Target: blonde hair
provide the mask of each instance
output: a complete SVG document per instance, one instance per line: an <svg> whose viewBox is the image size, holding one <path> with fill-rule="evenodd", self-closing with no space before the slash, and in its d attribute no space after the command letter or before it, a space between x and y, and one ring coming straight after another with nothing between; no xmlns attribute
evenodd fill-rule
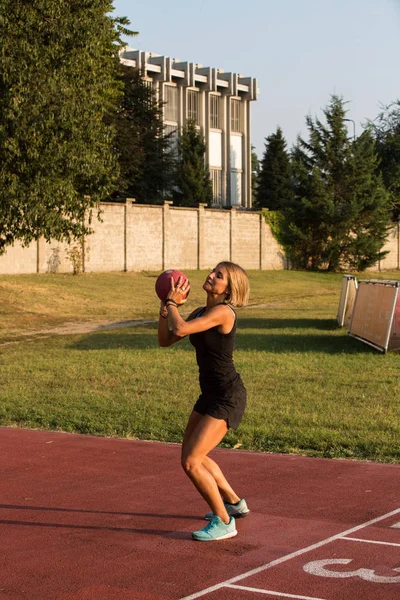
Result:
<svg viewBox="0 0 400 600"><path fill-rule="evenodd" d="M228 284L230 292L229 296L227 298L226 302L232 306L239 307L247 305L249 298L250 286L248 277L246 271L236 264L228 261L223 261L217 264L223 267L226 269L228 277Z"/></svg>

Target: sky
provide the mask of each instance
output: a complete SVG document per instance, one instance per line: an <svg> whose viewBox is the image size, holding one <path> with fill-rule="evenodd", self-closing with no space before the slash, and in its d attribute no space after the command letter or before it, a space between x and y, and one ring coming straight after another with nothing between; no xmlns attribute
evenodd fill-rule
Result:
<svg viewBox="0 0 400 600"><path fill-rule="evenodd" d="M136 2L129 0L114 0L114 16L127 16L132 30L139 32L137 36L123 39L133 48L171 57L257 78L260 97L252 105L251 141L260 160L265 149L265 139L280 126L289 148L295 143L298 135L308 140L308 131L304 121L307 115L324 120L323 109L328 105L333 94L339 95L346 101L347 115L350 134L360 134L368 120L374 120L385 106L400 98L400 0L247 0L200 0L196 3L185 0L156 0Z"/></svg>

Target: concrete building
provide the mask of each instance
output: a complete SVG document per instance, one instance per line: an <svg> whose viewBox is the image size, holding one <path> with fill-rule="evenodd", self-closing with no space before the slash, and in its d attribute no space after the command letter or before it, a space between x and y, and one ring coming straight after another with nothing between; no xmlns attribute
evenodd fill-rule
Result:
<svg viewBox="0 0 400 600"><path fill-rule="evenodd" d="M166 131L177 137L187 119L193 119L204 134L207 148L206 162L209 166L213 190L213 207L235 207L248 209L252 207L251 188L252 169L251 164L250 118L250 103L257 99L257 80L234 73L225 73L221 70L129 48L125 48L121 53L120 58L123 63L136 69L140 69L144 76L153 86L158 98L163 102L164 120Z"/></svg>

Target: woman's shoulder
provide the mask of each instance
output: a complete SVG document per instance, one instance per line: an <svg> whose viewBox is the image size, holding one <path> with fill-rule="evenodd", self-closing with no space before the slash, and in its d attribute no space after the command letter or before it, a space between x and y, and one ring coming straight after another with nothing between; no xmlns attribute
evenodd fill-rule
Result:
<svg viewBox="0 0 400 600"><path fill-rule="evenodd" d="M235 328L236 320L236 313L233 308L227 302L222 302L218 304L212 309L218 311L219 315L218 320L220 321L220 325L224 327L228 327L231 331Z"/></svg>
<svg viewBox="0 0 400 600"><path fill-rule="evenodd" d="M230 310L236 317L236 312L233 307L233 306L227 303L224 303L225 307L226 305L229 310L230 308Z"/></svg>
<svg viewBox="0 0 400 600"><path fill-rule="evenodd" d="M228 308L228 313L232 315L236 318L236 313L233 307L229 304L225 302L222 302L216 305L217 306L221 306L226 307L227 310Z"/></svg>

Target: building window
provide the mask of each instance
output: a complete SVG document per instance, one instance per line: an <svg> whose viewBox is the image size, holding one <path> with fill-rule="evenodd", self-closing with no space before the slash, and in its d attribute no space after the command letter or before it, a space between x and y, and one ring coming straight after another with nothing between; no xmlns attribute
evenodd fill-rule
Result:
<svg viewBox="0 0 400 600"><path fill-rule="evenodd" d="M165 120L168 121L178 122L178 88L174 86L168 85L164 85L164 91L165 95L164 99L166 103L165 106Z"/></svg>
<svg viewBox="0 0 400 600"><path fill-rule="evenodd" d="M210 129L220 129L220 97L216 95L209 95L210 107Z"/></svg>
<svg viewBox="0 0 400 600"><path fill-rule="evenodd" d="M188 90L187 95L187 116L188 120L193 120L199 126L199 95L198 91L194 90Z"/></svg>
<svg viewBox="0 0 400 600"><path fill-rule="evenodd" d="M156 96L153 87L153 83L151 79L141 78L141 81L143 85L142 93L139 101L141 101L143 107L148 108L152 107L154 103Z"/></svg>
<svg viewBox="0 0 400 600"><path fill-rule="evenodd" d="M230 206L241 206L242 202L242 173L238 171L231 171L231 175Z"/></svg>
<svg viewBox="0 0 400 600"><path fill-rule="evenodd" d="M237 99L231 99L231 131L240 133L242 132L241 105L241 101Z"/></svg>
<svg viewBox="0 0 400 600"><path fill-rule="evenodd" d="M222 170L216 169L210 169L210 174L212 185L213 205L222 205Z"/></svg>
<svg viewBox="0 0 400 600"><path fill-rule="evenodd" d="M178 152L178 129L176 125L164 124L164 133L167 138L168 136L169 146L168 151L174 156L177 156Z"/></svg>

